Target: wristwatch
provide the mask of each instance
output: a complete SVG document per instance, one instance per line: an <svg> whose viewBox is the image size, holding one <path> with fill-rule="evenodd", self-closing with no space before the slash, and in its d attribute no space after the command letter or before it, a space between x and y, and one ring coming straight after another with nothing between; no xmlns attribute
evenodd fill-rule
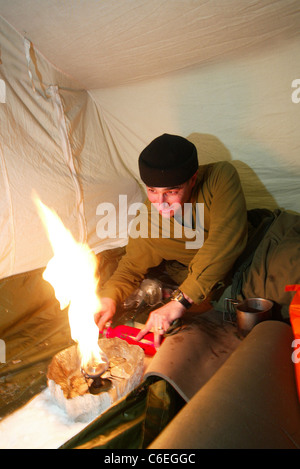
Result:
<svg viewBox="0 0 300 469"><path fill-rule="evenodd" d="M171 296L170 300L173 301L177 301L183 305L184 307L188 309L189 308L192 306L192 302L191 304L184 296L181 290L180 289L176 289Z"/></svg>

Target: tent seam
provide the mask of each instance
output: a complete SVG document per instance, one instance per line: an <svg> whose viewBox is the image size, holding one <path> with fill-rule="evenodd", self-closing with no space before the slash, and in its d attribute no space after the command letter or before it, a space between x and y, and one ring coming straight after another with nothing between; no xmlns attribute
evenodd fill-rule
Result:
<svg viewBox="0 0 300 469"><path fill-rule="evenodd" d="M10 275L12 274L15 261L15 230L13 214L13 209L11 193L9 184L9 180L6 166L4 156L1 145L0 146L0 156L3 168L4 182L5 187L9 206L9 213L11 229L12 239L12 251L10 255Z"/></svg>
<svg viewBox="0 0 300 469"><path fill-rule="evenodd" d="M58 126L60 131L61 137L61 146L62 150L65 160L73 181L75 189L76 201L76 207L79 217L79 223L80 239L81 243L86 242L87 235L87 231L84 211L83 200L83 196L78 177L75 167L73 157L71 146L68 134L67 123L65 117L62 100L58 90L58 86L52 85L47 89L49 89L56 111L58 122Z"/></svg>

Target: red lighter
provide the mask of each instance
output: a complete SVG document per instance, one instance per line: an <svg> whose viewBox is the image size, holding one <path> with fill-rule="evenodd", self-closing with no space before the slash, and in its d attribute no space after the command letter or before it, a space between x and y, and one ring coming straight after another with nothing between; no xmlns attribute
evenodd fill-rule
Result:
<svg viewBox="0 0 300 469"><path fill-rule="evenodd" d="M154 345L154 333L148 333L138 342L135 338L140 331L140 329L133 327L125 325L120 325L113 328L109 327L103 331L103 335L108 338L118 337L125 340L130 344L138 345L143 349L146 355L152 356L156 353L156 349Z"/></svg>

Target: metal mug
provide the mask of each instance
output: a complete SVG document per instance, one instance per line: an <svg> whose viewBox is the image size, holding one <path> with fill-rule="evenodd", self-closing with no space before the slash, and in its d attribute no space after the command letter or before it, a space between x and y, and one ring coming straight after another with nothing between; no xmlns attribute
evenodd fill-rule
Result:
<svg viewBox="0 0 300 469"><path fill-rule="evenodd" d="M245 337L253 328L257 324L265 320L272 318L272 309L274 304L272 301L262 298L249 298L242 301L238 301L231 298L224 298L224 307L225 311L229 314L232 320L231 304L234 307L236 315L236 320L239 336Z"/></svg>

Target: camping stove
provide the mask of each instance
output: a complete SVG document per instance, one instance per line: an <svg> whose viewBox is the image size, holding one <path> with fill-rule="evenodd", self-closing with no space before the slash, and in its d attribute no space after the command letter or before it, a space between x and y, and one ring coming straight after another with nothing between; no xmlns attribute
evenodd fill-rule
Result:
<svg viewBox="0 0 300 469"><path fill-rule="evenodd" d="M87 381L90 394L97 394L101 392L107 391L111 388L112 384L108 378L102 378L103 373L107 371L109 367L109 362L105 357L105 360L100 362L95 359L91 361L83 368L81 368L81 372Z"/></svg>
<svg viewBox="0 0 300 469"><path fill-rule="evenodd" d="M75 344L57 353L53 358L48 367L47 377L50 393L56 404L66 412L69 418L75 421L86 421L94 418L132 390L140 384L144 370L144 352L138 345L131 345L119 338L102 338L98 342L100 352L84 366L80 364L81 359L78 354L77 345Z"/></svg>

